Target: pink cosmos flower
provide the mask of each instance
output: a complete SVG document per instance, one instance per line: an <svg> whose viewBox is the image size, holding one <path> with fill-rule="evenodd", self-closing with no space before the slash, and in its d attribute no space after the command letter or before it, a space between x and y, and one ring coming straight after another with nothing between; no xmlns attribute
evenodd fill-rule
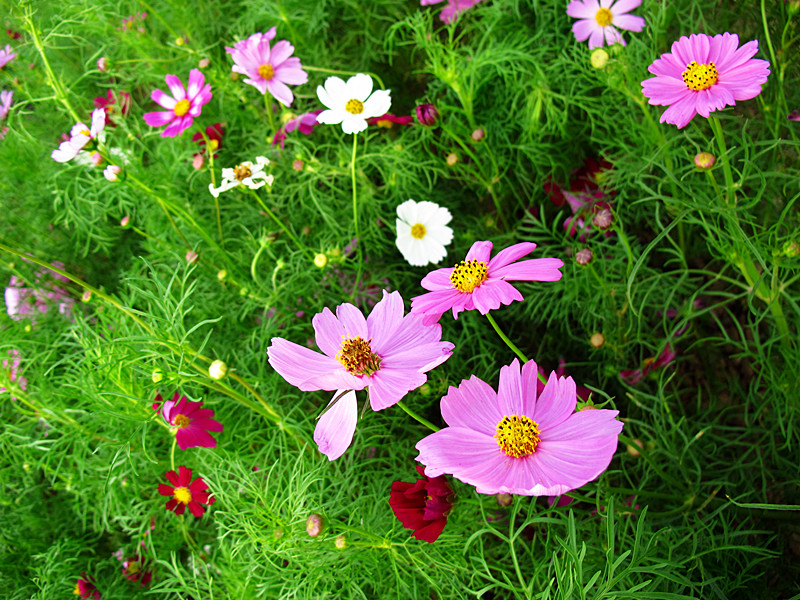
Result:
<svg viewBox="0 0 800 600"><path fill-rule="evenodd" d="M74 299L69 296L68 292L53 281L42 282L41 287L30 288L24 287L24 282L15 276L12 276L4 292L4 297L7 313L12 319L19 320L30 317L34 324L38 313L47 313L52 304L56 305L59 313L66 316L71 316L71 310L75 303ZM36 274L37 285L44 275L49 273L43 270ZM59 280L63 279L57 274L53 273L53 277Z"/></svg>
<svg viewBox="0 0 800 600"><path fill-rule="evenodd" d="M491 259L492 241L478 241L473 244L464 261L454 267L435 270L426 275L420 284L430 292L412 299L412 313L424 315L423 324L436 323L446 311L451 309L455 320L461 311L476 309L482 314L517 300L523 300L522 294L507 281L559 281L563 274L558 270L564 265L560 259L551 258L533 259L511 264L536 249L535 243L519 243L504 249Z"/></svg>
<svg viewBox="0 0 800 600"><path fill-rule="evenodd" d="M291 56L295 48L287 41L277 41L271 49L270 42L276 35L276 28L272 27L267 33L255 33L245 40L237 42L233 48L226 47L226 51L231 54L234 61L232 71L248 76L244 83L254 86L263 94L269 93L285 106L290 106L293 100L293 93L287 85L298 85L308 82L308 75L302 68L299 58Z"/></svg>
<svg viewBox="0 0 800 600"><path fill-rule="evenodd" d="M449 358L454 345L441 339L441 327L437 324L426 326L419 315L404 315L403 299L398 292L387 293L384 289L383 296L367 318L352 304L342 304L337 307L335 316L327 307L313 318L316 341L323 354L280 338L273 338L268 349L269 363L283 378L303 391L319 390L338 391L334 398L342 397L319 419L314 438L321 450L331 461L339 457L350 445L358 416L355 393L346 391L367 389L372 410L383 410L398 402L410 391L427 382L426 373Z"/></svg>
<svg viewBox="0 0 800 600"><path fill-rule="evenodd" d="M626 14L641 4L641 0L586 0L572 0L567 8L567 15L579 19L573 26L572 30L577 41L582 42L588 39L590 49L602 47L605 39L606 44L610 46L619 42L623 47L626 43L617 28L638 32L642 30L646 22L642 17Z"/></svg>
<svg viewBox="0 0 800 600"><path fill-rule="evenodd" d="M16 383L20 390L26 391L28 382L26 378L19 375L19 371L21 363L19 350L15 349L8 350L8 354L11 358L2 360L2 369L6 372L7 380L11 383ZM0 392L4 392L9 391L4 387L0 386ZM15 401L18 399L12 395L10 400Z"/></svg>
<svg viewBox="0 0 800 600"><path fill-rule="evenodd" d="M457 388L451 387L441 402L442 417L449 426L417 442L418 461L425 465L425 475L434 477L447 473L466 483L476 486L478 493L489 494L505 493L540 496L555 496L580 487L599 476L608 466L618 445L618 436L624 424L615 419L619 411L598 409L576 412L576 386L571 377L559 378L552 372L542 393L537 395L537 366L532 360L521 367L517 359L501 369L498 392L474 375Z"/></svg>
<svg viewBox="0 0 800 600"><path fill-rule="evenodd" d="M172 96L158 89L151 92L151 100L168 110L146 113L142 116L147 124L154 127L168 125L161 133L161 137L175 137L180 135L193 124L193 120L201 114L202 107L212 99L210 84L205 84L204 75L197 69L191 69L187 87L185 89L180 79L174 75L167 75L165 79Z"/></svg>
<svg viewBox="0 0 800 600"><path fill-rule="evenodd" d="M440 14L440 19L445 23L449 24L455 21L460 13L470 8L483 0L447 0L447 5ZM443 0L420 0L420 4L423 6L437 4Z"/></svg>
<svg viewBox="0 0 800 600"><path fill-rule="evenodd" d="M295 118L288 121L278 130L273 138L272 145L280 144L282 150L284 146L284 141L287 137L287 134L297 130L305 135L310 135L313 131L314 127L317 123L316 117L322 110L307 112L300 115Z"/></svg>
<svg viewBox="0 0 800 600"><path fill-rule="evenodd" d="M206 509L201 505L211 505L216 499L205 490L209 487L201 477L192 481L192 470L182 465L180 465L178 474L174 471L169 471L164 475L172 486L161 483L158 488L159 494L166 496L174 496L165 505L166 509L174 511L178 515L182 515L188 505L191 513L196 517L201 517Z"/></svg>
<svg viewBox="0 0 800 600"><path fill-rule="evenodd" d="M11 107L13 99L13 91L3 90L0 94L0 119L6 118Z"/></svg>
<svg viewBox="0 0 800 600"><path fill-rule="evenodd" d="M166 422L176 429L176 438L178 447L182 450L194 447L216 448L217 444L216 440L210 435L209 431L218 432L223 432L223 425L214 419L214 410L202 408L203 402L193 402L175 392L172 400L166 401L158 393L153 404L154 410L161 409L161 413Z"/></svg>
<svg viewBox="0 0 800 600"><path fill-rule="evenodd" d="M723 33L713 37L703 34L694 34L682 37L672 45L671 52L663 54L650 65L648 70L656 76L642 82L643 95L649 98L649 104L670 106L660 117L660 122L667 122L681 128L687 125L697 113L707 118L710 113L742 100L752 99L759 94L770 73L768 60L752 59L758 50L758 40L751 41L739 48L738 34Z"/></svg>
<svg viewBox="0 0 800 600"><path fill-rule="evenodd" d="M70 133L69 138L61 143L58 148L51 153L51 157L58 162L67 162L72 159L91 142L97 138L103 130L106 122L105 111L102 109L95 109L92 113L91 128L79 121L73 128Z"/></svg>
<svg viewBox="0 0 800 600"><path fill-rule="evenodd" d="M12 52L11 46L7 44L4 49L0 49L0 68L3 68L5 65L18 56L18 54Z"/></svg>

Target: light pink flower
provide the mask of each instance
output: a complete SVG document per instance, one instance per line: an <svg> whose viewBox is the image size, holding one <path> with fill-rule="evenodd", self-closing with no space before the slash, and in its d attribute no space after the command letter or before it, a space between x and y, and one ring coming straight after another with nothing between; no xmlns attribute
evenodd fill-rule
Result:
<svg viewBox="0 0 800 600"><path fill-rule="evenodd" d="M5 65L18 56L16 53L12 53L12 49L10 45L7 44L4 49L0 49L0 68L3 68Z"/></svg>
<svg viewBox="0 0 800 600"><path fill-rule="evenodd" d="M275 36L276 27L272 27L267 33L255 33L245 40L237 42L233 48L226 46L226 51L231 54L234 61L233 71L247 76L244 83L254 86L263 94L269 93L285 106L290 106L293 100L293 93L287 85L299 85L307 82L308 76L302 68L299 58L291 56L295 48L287 41L277 41L271 49L270 42Z"/></svg>
<svg viewBox="0 0 800 600"><path fill-rule="evenodd" d="M703 34L694 34L682 37L672 45L671 52L663 54L650 65L648 70L656 76L642 82L643 93L652 105L670 106L661 116L660 121L669 123L681 128L688 124L697 113L707 118L710 113L742 100L752 99L761 93L761 87L766 81L770 72L768 60L752 59L758 50L758 40L751 41L739 48L738 34L723 33L713 37Z"/></svg>
<svg viewBox="0 0 800 600"><path fill-rule="evenodd" d="M6 371L7 380L11 383L16 383L20 390L26 391L28 382L26 378L19 375L20 365L21 365L20 354L17 349L8 349L8 354L11 358L2 360L2 369ZM9 391L4 387L0 386L0 392L4 392ZM11 400L16 400L16 397L11 396Z"/></svg>
<svg viewBox="0 0 800 600"><path fill-rule="evenodd" d="M13 91L3 90L0 94L0 119L6 118L11 107L13 99Z"/></svg>
<svg viewBox="0 0 800 600"><path fill-rule="evenodd" d="M457 319L460 311L477 309L481 314L522 299L522 294L507 281L559 281L563 274L558 270L564 265L560 259L550 258L533 259L514 263L537 248L535 243L519 243L504 249L491 259L492 241L478 241L473 244L464 261L454 267L435 270L426 275L420 284L430 292L412 299L412 313L424 315L423 324L436 323L446 311L452 309L453 317Z"/></svg>
<svg viewBox="0 0 800 600"><path fill-rule="evenodd" d="M284 141L287 137L287 134L295 130L306 135L310 135L313 131L314 127L317 123L317 115L321 113L321 109L316 111L307 112L300 115L293 119L287 121L285 125L278 130L273 138L272 145L280 144L282 150L284 146Z"/></svg>
<svg viewBox="0 0 800 600"><path fill-rule="evenodd" d="M161 133L161 137L175 137L180 135L193 124L193 120L201 114L202 107L212 99L210 84L205 84L204 75L197 69L191 69L187 88L184 87L180 79L174 75L167 75L165 79L172 96L160 90L154 90L151 94L151 100L168 110L146 113L142 116L147 124L154 127L167 126Z"/></svg>
<svg viewBox="0 0 800 600"><path fill-rule="evenodd" d="M214 419L214 410L202 408L204 402L193 402L176 392L171 400L166 401L158 393L153 406L154 410L160 409L163 417L168 424L175 428L177 444L181 450L196 447L216 448L217 442L209 432L223 432L223 425Z"/></svg>
<svg viewBox="0 0 800 600"><path fill-rule="evenodd" d="M367 387L372 410L383 410L400 401L408 392L421 386L427 381L426 373L449 358L454 345L441 339L441 327L437 324L425 327L420 316L409 314L404 316L403 300L399 293L383 291L383 296L366 319L358 308L351 304L342 304L337 307L335 316L327 307L313 318L316 342L323 354L280 338L272 338L268 353L270 364L286 381L304 391L319 390L338 391L335 397L348 390L361 390ZM314 435L321 451L332 460L341 455L350 444L357 419L356 399L353 393L347 394L320 418Z"/></svg>
<svg viewBox="0 0 800 600"><path fill-rule="evenodd" d="M580 487L599 476L608 466L618 445L618 436L624 425L616 419L617 410L591 410L576 412L576 386L571 377L559 378L552 372L543 391L537 395L537 365L531 360L523 366L516 360L501 369L498 391L473 375L457 388L451 387L441 402L442 417L449 426L417 442L418 461L426 465L425 473L429 478L447 474L476 487L479 493L488 494L506 493L522 495L555 496Z"/></svg>
<svg viewBox="0 0 800 600"><path fill-rule="evenodd" d="M36 320L36 315L46 313L52 304L56 304L59 313L66 316L71 316L71 310L75 303L74 299L70 297L67 291L61 287L54 281L41 281L42 277L51 276L57 280L64 280L59 274L43 270L36 274L36 284L40 287L30 288L24 287L24 282L15 276L12 276L4 293L7 313L12 319L19 320L30 317L34 324ZM64 267L59 263L55 263L58 267Z"/></svg>
<svg viewBox="0 0 800 600"><path fill-rule="evenodd" d="M626 14L641 4L641 0L586 0L572 0L567 8L567 15L579 19L573 26L572 30L577 41L582 42L588 39L590 49L602 47L605 41L608 46L618 43L624 46L626 43L617 28L638 32L642 30L646 22L642 17Z"/></svg>
<svg viewBox="0 0 800 600"><path fill-rule="evenodd" d="M106 121L105 112L101 107L92 111L92 115L91 128L81 122L76 123L71 130L68 140L62 142L57 149L51 153L51 157L58 162L67 162L72 159L91 142L97 138L104 129Z"/></svg>
<svg viewBox="0 0 800 600"><path fill-rule="evenodd" d="M440 19L445 23L449 24L455 21L460 13L470 8L483 0L447 0L447 6L440 12ZM420 4L423 6L437 4L443 0L420 0Z"/></svg>

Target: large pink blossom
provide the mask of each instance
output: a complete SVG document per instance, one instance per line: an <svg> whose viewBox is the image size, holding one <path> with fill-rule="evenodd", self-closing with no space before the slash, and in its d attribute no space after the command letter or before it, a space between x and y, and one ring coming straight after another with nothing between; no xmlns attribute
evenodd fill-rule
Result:
<svg viewBox="0 0 800 600"><path fill-rule="evenodd" d="M567 8L567 15L579 19L573 26L572 31L577 41L582 42L588 39L590 49L602 47L605 41L608 46L618 43L624 46L626 42L617 28L637 32L641 31L645 25L645 21L642 17L626 14L640 5L642 0L572 0Z"/></svg>
<svg viewBox="0 0 800 600"><path fill-rule="evenodd" d="M661 116L660 121L669 123L681 128L687 125L697 113L707 118L710 113L742 100L752 99L759 94L770 73L768 61L752 58L758 51L758 40L751 41L739 48L738 34L724 33L712 37L705 34L694 34L682 37L672 45L671 52L663 54L650 65L648 70L656 76L642 82L643 93L652 105L670 106Z"/></svg>
<svg viewBox="0 0 800 600"><path fill-rule="evenodd" d="M244 83L254 86L263 94L269 93L285 106L290 106L293 100L293 93L287 85L299 85L307 82L308 76L302 68L299 58L291 56L295 48L287 41L278 41L270 48L270 42L275 36L276 28L272 27L267 33L255 33L245 40L237 42L233 48L226 46L226 51L231 54L234 61L233 71L246 76Z"/></svg>
<svg viewBox="0 0 800 600"><path fill-rule="evenodd" d="M522 299L522 294L507 281L559 281L562 275L559 269L564 265L560 259L550 258L532 259L514 263L537 247L535 243L519 243L504 249L491 258L492 241L478 241L473 244L464 261L454 267L435 270L426 275L420 284L430 292L412 299L412 313L424 315L424 324L436 323L446 311L451 309L455 319L461 311L477 309L481 314Z"/></svg>
<svg viewBox="0 0 800 600"><path fill-rule="evenodd" d="M193 124L193 120L201 114L202 107L212 99L210 84L205 84L204 75L197 69L191 69L187 88L184 87L180 79L174 75L167 75L165 79L172 96L158 89L151 93L152 100L167 110L145 113L143 117L147 124L154 127L167 126L161 133L161 137L175 137L180 135Z"/></svg>
<svg viewBox="0 0 800 600"><path fill-rule="evenodd" d="M447 0L447 6L443 8L440 14L440 19L447 24L453 23L458 17L461 12L465 11L483 0ZM419 0L422 6L440 3L443 0Z"/></svg>
<svg viewBox="0 0 800 600"><path fill-rule="evenodd" d="M270 365L291 384L304 391L318 390L337 391L333 398L342 398L319 419L315 438L321 451L332 460L341 455L350 444L357 419L356 398L352 390L367 389L372 410L383 410L398 402L410 391L423 385L427 379L426 373L449 358L454 345L441 339L441 327L437 324L426 326L419 315L404 315L403 300L399 293L383 291L383 296L366 319L355 305L345 303L338 306L335 314L327 308L313 318L316 341L323 354L280 338L273 338L267 351Z"/></svg>
<svg viewBox="0 0 800 600"><path fill-rule="evenodd" d="M81 122L76 123L69 134L69 138L61 143L58 148L51 153L51 157L58 162L68 162L74 158L86 147L97 139L105 127L106 121L104 109L95 109L92 113L91 127Z"/></svg>
<svg viewBox="0 0 800 600"><path fill-rule="evenodd" d="M618 436L624 425L615 418L619 411L593 409L576 412L576 386L571 377L563 378L551 373L543 391L537 394L537 366L532 360L521 367L517 359L501 369L498 391L474 376L449 390L441 402L442 417L449 426L417 442L418 461L425 465L425 473L429 478L447 474L476 487L479 493L556 496L582 486L600 475L608 466L618 445Z"/></svg>
<svg viewBox="0 0 800 600"><path fill-rule="evenodd" d="M175 429L177 445L182 450L194 447L216 448L217 442L209 432L223 432L223 425L214 419L214 410L202 408L204 402L193 402L176 392L171 400L165 401L158 393L153 406L155 410L161 409L161 413L166 422Z"/></svg>

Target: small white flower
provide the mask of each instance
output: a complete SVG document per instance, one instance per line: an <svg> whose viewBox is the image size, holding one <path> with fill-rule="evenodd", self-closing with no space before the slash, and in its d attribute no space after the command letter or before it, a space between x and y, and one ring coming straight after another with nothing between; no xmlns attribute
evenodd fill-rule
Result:
<svg viewBox="0 0 800 600"><path fill-rule="evenodd" d="M119 175L123 169L120 166L111 164L113 165L109 165L104 169L103 174L106 179L111 182L117 182L119 179Z"/></svg>
<svg viewBox="0 0 800 600"><path fill-rule="evenodd" d="M255 190L266 185L272 187L272 182L274 178L264 172L264 168L269 164L269 159L262 156L257 156L255 166L251 161L247 160L237 165L231 169L222 169L222 182L218 188L214 188L214 183L208 183L208 190L215 199L222 193L241 185L245 185L252 190Z"/></svg>
<svg viewBox="0 0 800 600"><path fill-rule="evenodd" d="M446 225L451 221L452 215L448 209L428 201L416 202L410 199L397 207L398 218L396 222L397 237L396 245L411 266L424 266L430 263L438 263L446 257L446 247L453 239L453 230Z"/></svg>
<svg viewBox="0 0 800 600"><path fill-rule="evenodd" d="M216 380L220 380L226 376L228 370L227 366L223 361L219 360L214 360L211 364L208 371L211 378Z"/></svg>
<svg viewBox="0 0 800 600"><path fill-rule="evenodd" d="M387 113L391 106L390 90L378 90L372 93L373 83L372 78L365 74L358 74L345 81L337 77L328 77L323 86L317 86L318 99L329 109L321 112L317 117L317 122L325 124L337 124L341 123L344 133L354 134L366 129L368 125L367 119L381 116Z"/></svg>
<svg viewBox="0 0 800 600"><path fill-rule="evenodd" d="M265 174L264 169L270 162L266 157L260 156L256 158L256 165L249 161L245 161L233 168L222 168L222 175L223 179L219 188L214 188L213 184L209 184L209 191L214 197L218 197L220 193L231 189L240 185L244 185L250 189L254 190L266 185L272 186L274 176Z"/></svg>
<svg viewBox="0 0 800 600"><path fill-rule="evenodd" d="M89 142L100 137L99 142L103 141L101 134L105 126L106 112L101 108L93 110L92 117L91 128L79 121L72 129L70 133L70 139L61 143L58 148L51 153L51 157L58 162L67 162L75 158Z"/></svg>

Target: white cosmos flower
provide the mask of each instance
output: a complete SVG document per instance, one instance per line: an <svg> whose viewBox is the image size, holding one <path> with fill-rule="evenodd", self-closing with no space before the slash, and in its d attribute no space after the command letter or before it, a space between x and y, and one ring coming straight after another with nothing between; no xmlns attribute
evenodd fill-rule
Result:
<svg viewBox="0 0 800 600"><path fill-rule="evenodd" d="M209 191L216 198L220 193L231 189L240 185L244 185L249 188L254 190L266 185L272 186L274 176L265 174L264 169L270 162L266 157L260 156L256 158L255 166L251 161L245 161L237 165L233 168L222 168L222 174L223 180L218 188L214 188L213 184L209 184Z"/></svg>
<svg viewBox="0 0 800 600"><path fill-rule="evenodd" d="M448 209L429 201L416 202L410 199L397 207L398 218L396 222L397 237L396 245L411 266L424 266L430 263L436 264L446 257L446 247L453 239L453 230L446 225L452 220L452 215Z"/></svg>
<svg viewBox="0 0 800 600"><path fill-rule="evenodd" d="M335 76L327 78L323 86L317 86L317 92L319 99L328 109L321 112L317 117L317 122L325 124L336 124L341 123L344 133L355 134L368 128L367 119L384 115L389 111L391 105L390 90L378 90L372 93L373 83L372 78L366 74L358 74L345 81Z"/></svg>
<svg viewBox="0 0 800 600"><path fill-rule="evenodd" d="M55 150L51 153L51 157L58 162L67 162L73 159L91 142L96 139L102 143L104 140L102 135L105 125L106 112L101 107L92 112L91 127L81 122L76 123L70 132L69 139L60 143L59 148Z"/></svg>

